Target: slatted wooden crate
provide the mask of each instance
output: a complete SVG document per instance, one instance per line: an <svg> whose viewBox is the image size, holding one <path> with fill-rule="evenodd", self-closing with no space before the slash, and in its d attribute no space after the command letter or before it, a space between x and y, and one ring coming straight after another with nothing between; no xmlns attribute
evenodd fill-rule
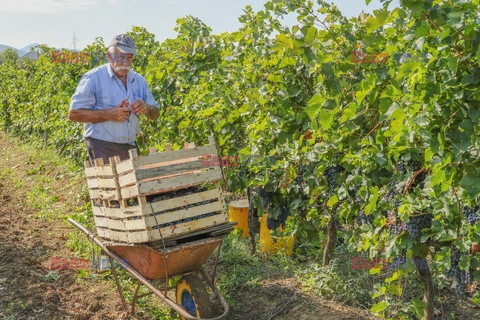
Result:
<svg viewBox="0 0 480 320"><path fill-rule="evenodd" d="M100 237L114 241L130 243L143 243L169 239L192 233L198 234L202 229L206 232L214 227L228 223L228 217L220 183L223 177L220 167L202 166L203 155L218 155L212 138L209 145L200 147L190 145L181 150L158 153L154 152L147 156L138 156L134 150L130 154L130 159L121 162L118 158L111 158L110 163L106 165L100 159L93 168L86 161L85 168L97 232ZM191 194L170 198L172 191L189 189ZM208 182L215 187L201 190L197 187ZM152 203L153 198L162 195L166 198Z"/></svg>

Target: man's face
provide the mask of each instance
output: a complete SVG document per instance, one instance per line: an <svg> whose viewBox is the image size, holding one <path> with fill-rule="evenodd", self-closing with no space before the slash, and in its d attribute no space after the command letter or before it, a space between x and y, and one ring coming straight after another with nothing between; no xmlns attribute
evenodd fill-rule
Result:
<svg viewBox="0 0 480 320"><path fill-rule="evenodd" d="M133 63L134 54L129 54L120 52L116 47L114 55L110 53L108 54L111 66L115 73L122 77L126 76L131 69L132 61Z"/></svg>

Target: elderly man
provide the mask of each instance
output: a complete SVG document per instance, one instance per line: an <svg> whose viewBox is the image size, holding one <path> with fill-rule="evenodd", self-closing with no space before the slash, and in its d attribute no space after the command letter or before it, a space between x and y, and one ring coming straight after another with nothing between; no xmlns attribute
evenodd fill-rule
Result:
<svg viewBox="0 0 480 320"><path fill-rule="evenodd" d="M129 149L138 149L135 140L140 131L140 123L139 118L143 113L148 119L155 120L159 117L159 105L154 99L145 79L137 73L131 70L132 61L136 52L135 44L129 36L122 34L113 38L108 50L108 63L87 72L80 81L72 98L68 118L74 121L84 123L84 134L88 154L91 162L98 158L102 158L108 164L108 157L119 156L121 160L129 159Z"/></svg>

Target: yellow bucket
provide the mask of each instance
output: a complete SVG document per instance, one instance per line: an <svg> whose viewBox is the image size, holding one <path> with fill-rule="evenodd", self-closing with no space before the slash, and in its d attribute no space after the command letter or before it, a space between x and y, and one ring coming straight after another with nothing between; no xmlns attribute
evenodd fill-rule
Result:
<svg viewBox="0 0 480 320"><path fill-rule="evenodd" d="M284 250L288 256L292 256L293 253L294 237L293 235L286 235L273 239L271 236L271 230L267 226L267 214L264 214L263 217L259 218L260 222L260 248L262 253L270 252L272 253L276 253L280 250ZM280 225L279 229L281 233L285 233L285 231Z"/></svg>
<svg viewBox="0 0 480 320"><path fill-rule="evenodd" d="M248 199L239 200L233 201L228 204L229 216L229 221L239 223L235 227L235 229L242 229L242 237L249 237L248 222L248 208L249 206Z"/></svg>

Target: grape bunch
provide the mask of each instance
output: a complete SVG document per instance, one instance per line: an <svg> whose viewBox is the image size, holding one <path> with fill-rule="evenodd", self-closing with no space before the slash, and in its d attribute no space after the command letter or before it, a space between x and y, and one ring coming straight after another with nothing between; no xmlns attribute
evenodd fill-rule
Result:
<svg viewBox="0 0 480 320"><path fill-rule="evenodd" d="M337 186L336 178L337 174L345 170L344 169L341 165L334 165L336 166L331 166L327 168L323 174L327 180L327 183L331 191L335 189Z"/></svg>
<svg viewBox="0 0 480 320"><path fill-rule="evenodd" d="M467 222L473 225L480 219L478 215L478 213L480 210L480 206L476 205L472 207L464 206L462 210L463 213L466 218Z"/></svg>
<svg viewBox="0 0 480 320"><path fill-rule="evenodd" d="M360 225L360 226L364 224L370 224L372 223L374 219L373 214L369 214L368 217L365 213L364 210L361 210L356 220L358 225Z"/></svg>
<svg viewBox="0 0 480 320"><path fill-rule="evenodd" d="M281 226L284 226L286 220L289 215L289 211L287 206L281 206L278 210L278 215L276 218L272 218L270 214L268 215L267 220L267 226L270 230L274 230Z"/></svg>
<svg viewBox="0 0 480 320"><path fill-rule="evenodd" d="M271 203L272 205L272 201L274 193L266 191L263 187L260 187L256 189L255 192L257 194L261 201L262 210L264 211L268 208Z"/></svg>
<svg viewBox="0 0 480 320"><path fill-rule="evenodd" d="M305 174L307 170L305 166L303 165L299 165L298 170L298 172L296 178L295 177L294 181L297 185L301 185L304 181L304 174Z"/></svg>
<svg viewBox="0 0 480 320"><path fill-rule="evenodd" d="M303 186L305 182L304 176L307 170L305 166L301 165L300 165L298 169L298 172L296 178L294 179L294 183L298 186L298 190L300 194L301 194L303 199L306 199L305 194L303 187Z"/></svg>
<svg viewBox="0 0 480 320"><path fill-rule="evenodd" d="M358 191L360 188L359 186L355 186L355 187L348 189L348 194L349 194L351 198L353 198L357 200L361 200L357 198Z"/></svg>
<svg viewBox="0 0 480 320"><path fill-rule="evenodd" d="M455 286L454 290L457 297L461 299L465 299L466 295L466 291L467 285L472 283L472 276L469 270L463 271L460 268L460 260L463 254L455 247L453 246L451 256L451 269L447 272L447 276L451 276L454 280Z"/></svg>
<svg viewBox="0 0 480 320"><path fill-rule="evenodd" d="M384 200L387 202L394 201L394 205L395 203L395 198L398 193L397 191L396 184L394 183L392 183L388 192L384 197Z"/></svg>
<svg viewBox="0 0 480 320"><path fill-rule="evenodd" d="M400 220L396 220L395 223L393 223L389 224L387 230L389 231L387 232L393 233L397 236L402 233L405 229L405 224Z"/></svg>
<svg viewBox="0 0 480 320"><path fill-rule="evenodd" d="M422 230L431 227L433 216L432 214L423 214L421 215L411 216L409 222L405 224L405 229L413 240L419 241L421 239L422 235Z"/></svg>

